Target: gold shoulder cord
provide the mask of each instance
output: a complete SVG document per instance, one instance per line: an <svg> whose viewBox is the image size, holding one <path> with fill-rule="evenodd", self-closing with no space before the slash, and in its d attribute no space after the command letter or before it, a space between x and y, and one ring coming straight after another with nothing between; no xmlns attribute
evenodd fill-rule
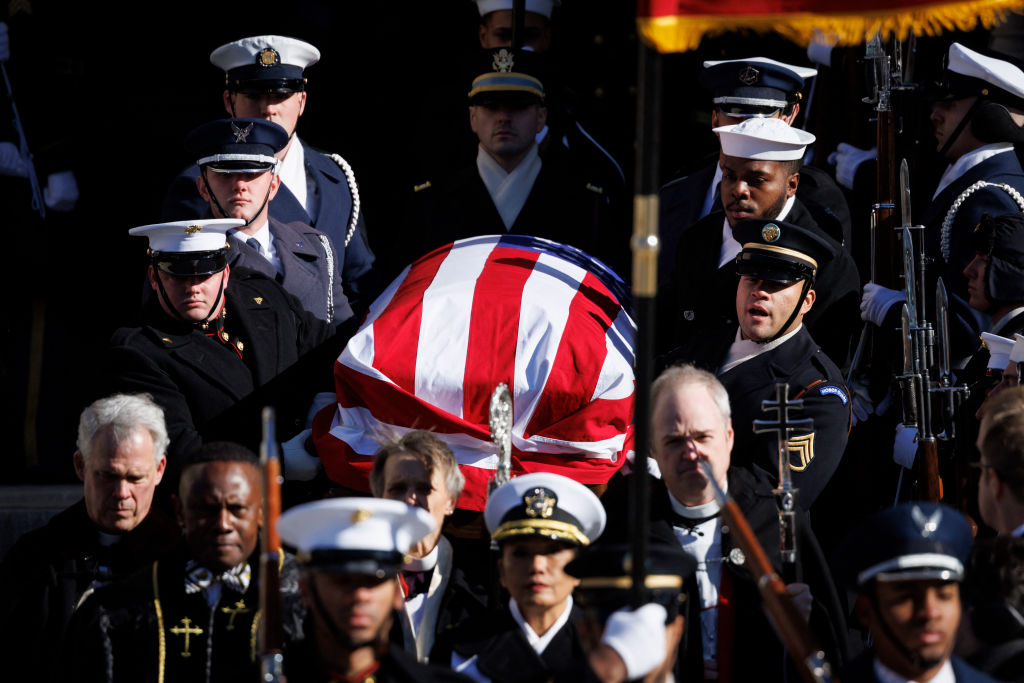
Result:
<svg viewBox="0 0 1024 683"><path fill-rule="evenodd" d="M164 629L164 623L161 604L159 599L158 578L158 561L153 562L152 579L155 613L157 618L158 632L158 683L164 683L165 664L166 656L166 647Z"/></svg>

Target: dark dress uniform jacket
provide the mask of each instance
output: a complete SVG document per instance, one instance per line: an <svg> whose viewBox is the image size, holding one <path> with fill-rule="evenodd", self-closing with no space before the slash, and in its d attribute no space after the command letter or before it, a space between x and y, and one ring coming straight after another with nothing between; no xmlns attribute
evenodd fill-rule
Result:
<svg viewBox="0 0 1024 683"><path fill-rule="evenodd" d="M5 588L0 605L0 658L5 662L3 678L10 680L49 680L55 674L66 628L79 601L95 581L108 582L125 578L171 549L178 538L178 526L154 509L136 528L122 536L117 544L101 546L96 528L88 514L83 500L56 515L46 526L23 535L8 552L0 568L0 581Z"/></svg>
<svg viewBox="0 0 1024 683"><path fill-rule="evenodd" d="M731 657L724 661L719 650L719 672L731 682L800 680L790 663L788 677L783 677L784 648L764 615L759 591L745 565L725 559L723 563L723 581L731 580L733 619L726 619L720 606L716 641L731 649ZM834 668L841 666L846 656L846 619L832 576L806 515L798 511L797 524L797 558L796 580L809 584L814 601L811 614L810 628ZM777 504L771 482L761 473L733 465L728 472L728 495L735 500L776 571L782 575ZM685 623L675 669L676 681L703 681L703 649L700 618L701 600L695 576L689 576L684 584L687 599L681 609L685 610ZM634 532L627 526L632 484L626 476L606 493L602 500L609 522L602 536L602 542L628 542ZM664 482L650 477L649 535L652 542L678 544L671 521L675 517ZM722 558L728 558L736 545L723 523L722 534ZM731 634L723 632L729 620L733 625Z"/></svg>
<svg viewBox="0 0 1024 683"><path fill-rule="evenodd" d="M483 235L521 234L540 237L571 245L603 260L611 267L621 269L621 264L628 255L628 241L623 241L620 249L615 249L614 240L606 240L605 236L614 233L613 221L602 189L554 161L545 159L528 197L511 228L506 229L474 162L449 178L414 193L400 246L396 246L392 268L396 273L414 260L436 248L460 239Z"/></svg>
<svg viewBox="0 0 1024 683"><path fill-rule="evenodd" d="M202 330L170 318L155 299L146 308L143 327L119 329L113 336L108 357L111 391L148 392L164 410L170 440L169 467L177 467L179 459L202 444L201 433L208 438L213 421L327 341L332 328L303 309L300 303L277 283L254 271L242 268L232 271L225 293L226 317L221 318L233 344L226 344ZM235 434L219 432L215 436L249 443L259 435L257 407L251 424L235 424ZM282 396L274 396L274 402L304 416L308 405L289 404ZM297 382L290 388L298 396L315 393L316 387ZM321 370L328 391L332 388L330 360ZM240 340L242 352L235 347Z"/></svg>
<svg viewBox="0 0 1024 683"><path fill-rule="evenodd" d="M477 669L495 683L560 682L572 683L585 680L589 674L588 660L578 636L577 627L583 613L574 604L569 618L539 656L529 644L524 633L507 608L468 620L439 638L431 654L430 661L439 664L451 662L452 653L457 652L466 660L476 655Z"/></svg>
<svg viewBox="0 0 1024 683"><path fill-rule="evenodd" d="M978 335L988 327L989 319L968 306L967 282L962 271L976 254L970 240L973 230L985 213L995 216L1021 212L1021 208L1002 188L984 187L973 192L959 207L949 232L950 259L947 264L942 257L940 245L942 224L951 206L961 193L978 181L1008 184L1018 192L1024 193L1024 172L1013 150L991 157L973 167L943 190L932 202L925 213L922 222L925 226L925 251L934 261L930 267L927 314L932 317L934 309L934 281L939 276L943 277L950 300L950 334L954 359L969 356L977 347ZM897 313L894 324L900 325Z"/></svg>
<svg viewBox="0 0 1024 683"><path fill-rule="evenodd" d="M734 262L718 267L722 241L723 211L717 211L702 219L685 233L679 243L673 281L659 304L661 316L661 349L666 350L687 342L692 337L712 332L721 327L736 327L736 290L738 282ZM841 364L845 363L851 342L859 332L860 281L856 268L848 252L831 239L835 258L819 267L814 286L816 301L804 318L804 323L829 355ZM810 229L827 238L805 206L797 198L785 221Z"/></svg>
<svg viewBox="0 0 1024 683"><path fill-rule="evenodd" d="M69 634L66 680L113 683L141 683L161 681L168 683L224 683L258 680L257 629L260 623L258 561L255 553L249 560L253 573L248 588L242 594L224 584L217 602L210 607L202 590L188 595L185 590L185 567L187 552L183 545L172 555L147 567L128 580L99 590L86 601L72 622ZM304 614L298 588L298 568L293 556L286 554L280 573L283 630L286 641L301 638Z"/></svg>
<svg viewBox="0 0 1024 683"><path fill-rule="evenodd" d="M873 666L874 656L873 651L867 651L855 659L846 670L841 672L841 681L853 683L880 683L874 672ZM951 659L955 680L959 683L997 683L995 679L975 669L954 654Z"/></svg>
<svg viewBox="0 0 1024 683"><path fill-rule="evenodd" d="M287 187L282 184L276 196L268 205L268 214L272 219L285 223L300 222L328 235L334 245L341 262L339 266L343 280L342 285L353 310L364 311L379 291L379 283L373 267L374 262L361 209L355 229L350 234L349 225L354 207L352 189L344 172L329 156L304 144L307 176L315 183L320 202L317 216L311 217ZM199 196L195 183L199 173L198 166L190 166L176 177L166 195L160 218L166 221L191 219L206 214L209 205Z"/></svg>
<svg viewBox="0 0 1024 683"><path fill-rule="evenodd" d="M702 217L703 205L719 164L717 160L690 175L670 181L659 190L659 235L661 242L661 249L659 253L659 285L669 283L674 263L674 258L682 235ZM797 199L805 205L814 219L830 237L849 251L851 242L851 218L845 197L835 182L825 171L811 166L803 166L800 170L801 177L797 190ZM720 195L712 204L712 213L722 209Z"/></svg>
<svg viewBox="0 0 1024 683"><path fill-rule="evenodd" d="M380 666L371 676L376 683L430 683L435 682L470 683L470 679L447 668L418 662L413 655L407 653L395 644L389 644L387 651L380 659ZM309 638L289 648L285 654L285 674L289 683L321 683L332 680L319 666L316 653Z"/></svg>
<svg viewBox="0 0 1024 683"><path fill-rule="evenodd" d="M340 262L330 240L321 232L299 222L285 223L270 217L269 228L282 268L280 283L285 290L297 298L305 309L320 319L336 325L354 316L342 286L342 277L339 271ZM269 260L246 243L244 234L229 234L228 263L233 268L240 266L257 271L271 279L276 279L278 274Z"/></svg>
<svg viewBox="0 0 1024 683"><path fill-rule="evenodd" d="M763 399L775 399L775 383L788 383L790 399L802 398L804 402L803 410L790 412L792 418L813 418L813 432L807 435L795 431L789 442L793 485L799 489L799 503L808 510L839 466L848 437L851 413L850 398L839 370L818 346L804 326L794 336L779 346L738 365L718 377L729 393L735 439L732 454L733 465L757 466L776 478L778 470L778 453L775 433L753 434L753 419L774 419L774 413L763 413L761 406ZM729 334L702 336L673 354L673 360L690 362L711 372L717 372L735 336L735 327Z"/></svg>

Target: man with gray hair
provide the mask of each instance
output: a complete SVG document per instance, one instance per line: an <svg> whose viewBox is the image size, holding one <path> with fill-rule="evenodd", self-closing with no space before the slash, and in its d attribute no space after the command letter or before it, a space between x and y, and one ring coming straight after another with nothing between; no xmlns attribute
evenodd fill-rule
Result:
<svg viewBox="0 0 1024 683"><path fill-rule="evenodd" d="M46 526L23 535L0 563L0 582L6 593L0 604L0 654L13 680L45 677L59 659L59 648L70 617L85 595L95 588L132 573L174 545L179 530L170 519L152 508L155 489L165 472L168 439L163 410L147 395L118 394L96 401L81 413L76 450L73 457L75 469L84 486L84 499L57 515Z"/></svg>
<svg viewBox="0 0 1024 683"><path fill-rule="evenodd" d="M403 606L392 627L391 640L422 661L426 661L437 634L485 611L487 590L482 586L474 585L454 560L452 544L441 533L445 518L453 514L464 485L464 478L450 448L436 435L428 431L416 430L384 444L375 456L369 479L372 493L376 497L400 501L426 510L434 520L434 530L410 547L406 555L408 560L401 568L401 586L404 599Z"/></svg>

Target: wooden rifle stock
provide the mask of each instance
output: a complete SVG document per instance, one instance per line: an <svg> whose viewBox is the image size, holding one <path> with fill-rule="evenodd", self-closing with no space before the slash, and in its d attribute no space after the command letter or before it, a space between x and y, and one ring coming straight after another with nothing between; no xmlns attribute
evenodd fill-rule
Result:
<svg viewBox="0 0 1024 683"><path fill-rule="evenodd" d="M921 496L924 500L932 502L941 502L943 493L943 486L940 474L937 441L933 439L922 439L919 443L917 455L915 462L918 469L917 473Z"/></svg>
<svg viewBox="0 0 1024 683"><path fill-rule="evenodd" d="M260 567L259 601L262 622L259 634L259 655L261 663L261 680L267 683L276 683L283 680L283 647L282 604L280 590L280 570L283 563L283 552L277 526L281 511L281 468L277 450L273 408L268 407L263 409L263 440L261 446L261 462L263 469L263 519Z"/></svg>

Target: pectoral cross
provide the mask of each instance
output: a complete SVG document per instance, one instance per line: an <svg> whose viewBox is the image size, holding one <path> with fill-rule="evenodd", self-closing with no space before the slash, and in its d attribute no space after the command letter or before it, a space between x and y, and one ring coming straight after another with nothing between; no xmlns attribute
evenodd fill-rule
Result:
<svg viewBox="0 0 1024 683"><path fill-rule="evenodd" d="M249 613L251 610L247 608L244 601L240 600L235 603L233 607L222 607L221 610L224 613L229 615L229 620L225 630L231 631L234 627L233 622L236 615L243 613Z"/></svg>
<svg viewBox="0 0 1024 683"><path fill-rule="evenodd" d="M177 635L184 635L184 650L180 653L183 658L187 658L192 655L189 651L191 635L199 635L203 633L202 629L198 627L192 627L191 619L184 616L181 620L181 626L172 627L170 630L171 633Z"/></svg>

